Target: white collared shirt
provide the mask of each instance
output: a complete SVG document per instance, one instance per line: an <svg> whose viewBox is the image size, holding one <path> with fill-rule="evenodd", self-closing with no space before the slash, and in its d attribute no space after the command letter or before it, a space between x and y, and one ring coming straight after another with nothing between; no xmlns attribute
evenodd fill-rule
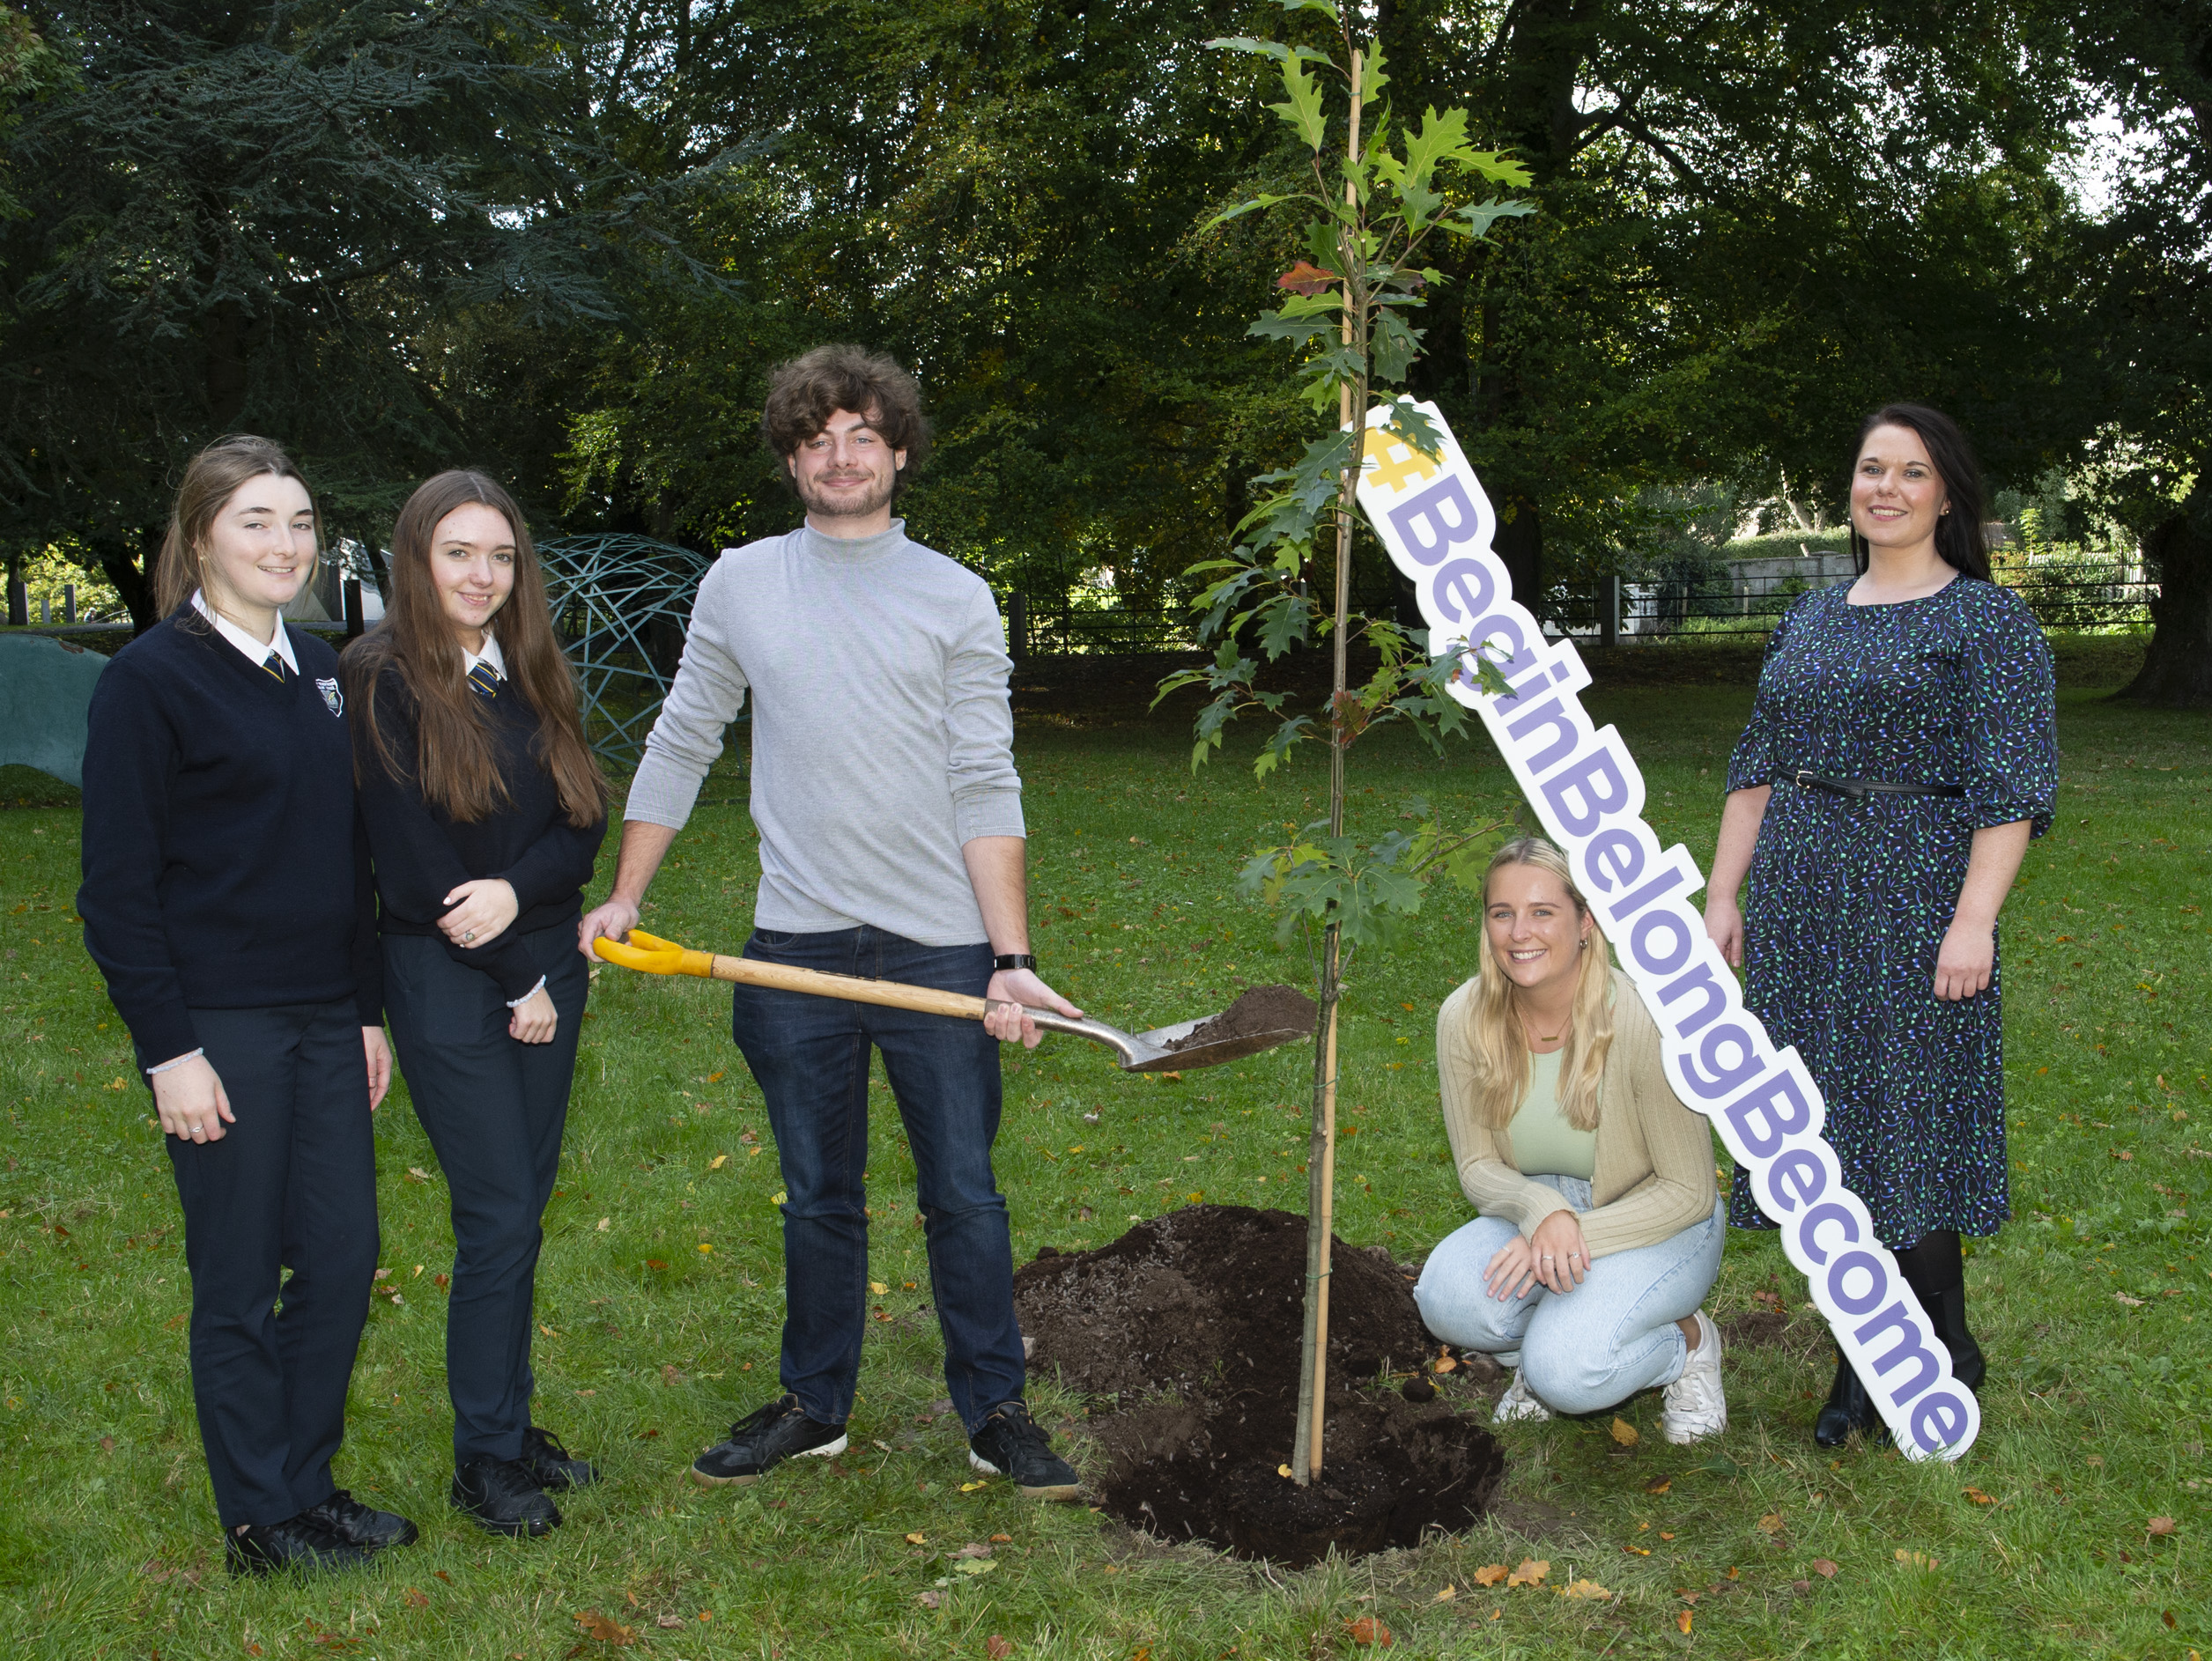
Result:
<svg viewBox="0 0 2212 1661"><path fill-rule="evenodd" d="M495 637L487 629L484 635L484 651L480 653L470 653L464 648L464 677L480 663L487 664L503 681L506 677L503 654Z"/></svg>
<svg viewBox="0 0 2212 1661"><path fill-rule="evenodd" d="M276 650L296 678L300 673L298 660L280 615L277 616L272 641L256 641L251 634L208 606L202 592L196 590L191 602L194 608L212 623L218 633L258 668L264 668L270 651Z"/></svg>

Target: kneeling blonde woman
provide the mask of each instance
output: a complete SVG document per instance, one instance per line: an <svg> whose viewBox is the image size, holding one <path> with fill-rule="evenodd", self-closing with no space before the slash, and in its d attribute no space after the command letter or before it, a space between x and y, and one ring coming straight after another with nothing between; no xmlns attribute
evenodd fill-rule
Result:
<svg viewBox="0 0 2212 1661"><path fill-rule="evenodd" d="M1658 1029L1628 979L1610 966L1606 942L1558 848L1539 838L1518 838L1498 851L1486 873L1479 972L1446 999L1438 1016L1439 1072L1445 1122L1462 1189L1481 1214L1439 1244L1415 1291L1425 1324L1442 1340L1515 1368L1513 1382L1495 1412L1498 1422L1599 1411L1650 1386L1664 1386L1662 1433L1677 1444L1719 1434L1727 1425L1718 1330L1700 1306L1718 1275L1724 1231L1707 1122L1683 1106L1664 1077Z"/></svg>

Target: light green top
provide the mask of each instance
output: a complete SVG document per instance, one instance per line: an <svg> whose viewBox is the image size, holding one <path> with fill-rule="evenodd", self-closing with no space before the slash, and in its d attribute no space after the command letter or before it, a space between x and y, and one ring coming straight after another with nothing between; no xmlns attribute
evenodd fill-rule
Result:
<svg viewBox="0 0 2212 1661"><path fill-rule="evenodd" d="M1576 1130L1565 1117L1557 1096L1562 1050L1546 1054L1531 1053L1529 1088L1508 1127L1514 1165L1525 1175L1556 1175L1591 1180L1595 1170L1597 1132Z"/></svg>

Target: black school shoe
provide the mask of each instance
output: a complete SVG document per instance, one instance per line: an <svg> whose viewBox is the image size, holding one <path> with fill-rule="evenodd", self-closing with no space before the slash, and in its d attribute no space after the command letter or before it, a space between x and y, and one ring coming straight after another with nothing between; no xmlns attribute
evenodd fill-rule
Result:
<svg viewBox="0 0 2212 1661"><path fill-rule="evenodd" d="M369 1561L372 1551L342 1539L317 1520L314 1512L304 1512L277 1524L249 1525L245 1531L226 1532L226 1561L232 1576L262 1576L289 1569L316 1571L359 1567Z"/></svg>
<svg viewBox="0 0 2212 1661"><path fill-rule="evenodd" d="M453 1506L470 1514L478 1525L490 1532L516 1538L541 1538L563 1523L560 1512L543 1490L529 1467L521 1460L503 1460L489 1455L478 1455L459 1465L451 1488Z"/></svg>
<svg viewBox="0 0 2212 1661"><path fill-rule="evenodd" d="M525 1431L519 1462L527 1466L541 1488L550 1491L586 1487L597 1481L600 1474L589 1462L570 1454L557 1437L534 1424Z"/></svg>
<svg viewBox="0 0 2212 1661"><path fill-rule="evenodd" d="M1025 1403L1017 1399L994 1407L970 1439L969 1462L973 1468L987 1474L1010 1476L1026 1497L1072 1502L1079 1496L1079 1480L1074 1468L1053 1451L1048 1436L1032 1420Z"/></svg>
<svg viewBox="0 0 2212 1661"><path fill-rule="evenodd" d="M301 1514L346 1544L373 1553L391 1547L414 1543L419 1536L415 1524L399 1514L376 1510L353 1498L348 1490L337 1489L323 1502Z"/></svg>
<svg viewBox="0 0 2212 1661"><path fill-rule="evenodd" d="M751 1485L787 1458L808 1455L835 1456L848 1447L845 1425L825 1425L810 1419L793 1395L788 1393L733 1425L729 1438L701 1453L690 1468L692 1478L706 1486Z"/></svg>

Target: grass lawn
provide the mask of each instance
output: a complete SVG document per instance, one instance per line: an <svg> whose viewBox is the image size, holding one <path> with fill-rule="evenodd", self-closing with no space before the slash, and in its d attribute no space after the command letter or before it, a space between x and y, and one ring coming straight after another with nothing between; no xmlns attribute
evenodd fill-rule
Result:
<svg viewBox="0 0 2212 1661"><path fill-rule="evenodd" d="M0 1093L9 1120L0 1201L0 1648L20 1656L444 1657L956 1656L1292 1657L1355 1652L1347 1622L1376 1616L1405 1655L2186 1656L2212 1648L2205 1541L2212 1528L2212 1059L2206 1012L2212 721L2118 709L2085 685L2061 693L2065 769L2057 831L2031 849L2005 926L2016 1221L1969 1262L1972 1312L1992 1362L1980 1442L1959 1466L1915 1467L1880 1450L1820 1456L1808 1428L1831 1365L1802 1284L1770 1237L1732 1237L1714 1305L1725 1318L1779 1299L1793 1316L1779 1341L1729 1354L1730 1430L1719 1443L1678 1451L1659 1438L1655 1394L1620 1409L1642 1439L1620 1447L1608 1415L1505 1431L1513 1469L1498 1517L1461 1538L1295 1576L1142 1539L1083 1507L1042 1509L971 1476L943 1394L906 1155L886 1089L873 1133L876 1301L850 1452L741 1493L699 1491L682 1475L692 1453L773 1392L780 1291L776 1162L717 988L600 973L540 1274L537 1416L606 1472L547 1542L492 1541L451 1512L440 1273L451 1266L444 1183L401 1086L377 1117L385 1281L357 1369L340 1481L418 1520L425 1538L366 1572L312 1582L234 1584L225 1576L187 1382L180 1217L144 1089L78 935L75 794L15 769L0 779ZM1259 787L1235 758L1190 778L1183 727L1026 700L1020 736L1045 972L1091 1011L1132 1027L1218 1009L1243 982L1306 979L1306 963L1230 886L1253 843L1315 816L1316 764ZM1009 1066L999 1165L1023 1260L1046 1244L1075 1250L1190 1200L1296 1206L1308 1052L1282 1052L1170 1083L1119 1074L1097 1050L1061 1038ZM1415 1260L1465 1218L1435 1103L1434 1008L1474 964L1472 905L1446 895L1393 954L1355 963L1347 1010L1340 1234ZM1593 692L1643 763L1658 829L1709 857L1724 766L1750 689L1684 680ZM655 890L648 929L732 951L748 927L756 853L739 779L718 777ZM1510 812L1509 779L1479 739L1441 765L1386 735L1354 755L1354 828L1379 828L1417 790L1470 816ZM1477 1569L1532 1558L1610 1590L1606 1601L1477 1584ZM1082 1458L1082 1404L1040 1383L1032 1398ZM955 1575L950 1553L992 1544L991 1572Z"/></svg>

